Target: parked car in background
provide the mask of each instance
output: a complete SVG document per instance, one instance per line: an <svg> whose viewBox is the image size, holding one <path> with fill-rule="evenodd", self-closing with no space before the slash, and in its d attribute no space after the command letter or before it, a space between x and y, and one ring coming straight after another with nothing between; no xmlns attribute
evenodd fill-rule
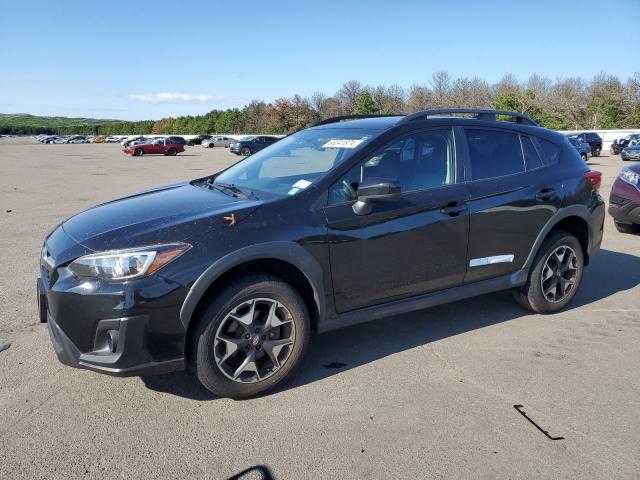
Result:
<svg viewBox="0 0 640 480"><path fill-rule="evenodd" d="M557 313L570 303L602 241L605 205L598 192L602 174L588 169L563 135L540 127L530 118L515 112L446 109L418 112L413 115L356 119L332 118L290 136L214 175L146 191L88 209L63 222L46 237L41 253L38 292L40 319L47 324L56 355L67 365L123 376L142 375L188 369L215 395L245 399L281 386L302 362L312 331L322 332L501 290L511 290L522 307L543 314ZM475 118L451 117L455 114L475 114ZM498 120L509 115L515 122Z"/></svg>
<svg viewBox="0 0 640 480"><path fill-rule="evenodd" d="M211 136L213 137L202 142L202 146L206 148L221 147L229 147L231 143L238 141L234 138L223 136Z"/></svg>
<svg viewBox="0 0 640 480"><path fill-rule="evenodd" d="M640 162L623 168L612 187L609 200L609 213L613 218L617 230L623 233L640 233Z"/></svg>
<svg viewBox="0 0 640 480"><path fill-rule="evenodd" d="M124 153L134 156L141 156L147 154L160 154L173 156L180 152L185 152L184 144L169 140L176 137L169 137L166 139L156 139L150 142L145 143L133 144L123 149Z"/></svg>
<svg viewBox="0 0 640 480"><path fill-rule="evenodd" d="M165 138L169 142L177 144L180 144L184 146L187 145L187 141L183 137L179 136L170 136Z"/></svg>
<svg viewBox="0 0 640 480"><path fill-rule="evenodd" d="M66 143L73 144L83 144L88 142L84 136L74 136L69 138L68 139Z"/></svg>
<svg viewBox="0 0 640 480"><path fill-rule="evenodd" d="M108 143L118 143L119 141L120 140L116 137L112 136L108 136L105 138L105 142Z"/></svg>
<svg viewBox="0 0 640 480"><path fill-rule="evenodd" d="M270 136L246 136L237 141L229 144L230 151L238 155L248 156L261 150L266 147L271 145L279 140L279 138Z"/></svg>
<svg viewBox="0 0 640 480"><path fill-rule="evenodd" d="M106 137L104 136L99 136L95 138L89 143L105 143L106 141Z"/></svg>
<svg viewBox="0 0 640 480"><path fill-rule="evenodd" d="M637 145L629 146L625 147L621 152L621 159L624 161L640 161L640 144L635 144Z"/></svg>
<svg viewBox="0 0 640 480"><path fill-rule="evenodd" d="M211 136L213 135L199 135L197 136L192 138L187 141L187 146L201 145L203 141L207 140L213 137Z"/></svg>
<svg viewBox="0 0 640 480"><path fill-rule="evenodd" d="M136 143L146 143L150 141L151 140L143 136L138 136L136 137L128 138L122 141L121 144L124 148L125 147L132 145Z"/></svg>
<svg viewBox="0 0 640 480"><path fill-rule="evenodd" d="M574 147L578 152L585 163L588 161L588 156L591 152L591 148L589 144L580 140L575 137L568 137L568 140Z"/></svg>
<svg viewBox="0 0 640 480"><path fill-rule="evenodd" d="M610 151L615 154L620 154L625 147L635 145L640 139L640 134L630 134L623 138L614 140L611 145Z"/></svg>
<svg viewBox="0 0 640 480"><path fill-rule="evenodd" d="M581 141L589 144L591 149L591 155L597 157L599 156L602 150L603 141L601 137L597 133L591 132L585 132L572 135L571 136Z"/></svg>

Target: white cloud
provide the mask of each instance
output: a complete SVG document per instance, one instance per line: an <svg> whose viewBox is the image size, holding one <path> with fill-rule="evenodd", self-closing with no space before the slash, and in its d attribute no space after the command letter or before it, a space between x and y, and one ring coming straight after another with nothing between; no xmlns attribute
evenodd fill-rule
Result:
<svg viewBox="0 0 640 480"><path fill-rule="evenodd" d="M164 93L140 94L130 94L128 95L131 99L149 103L186 103L190 102L201 103L225 100L224 97L200 94L175 93L163 92Z"/></svg>

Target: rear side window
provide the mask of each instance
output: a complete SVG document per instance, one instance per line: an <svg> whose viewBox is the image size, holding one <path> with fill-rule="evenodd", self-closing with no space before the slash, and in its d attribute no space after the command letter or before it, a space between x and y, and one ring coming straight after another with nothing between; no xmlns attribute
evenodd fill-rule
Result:
<svg viewBox="0 0 640 480"><path fill-rule="evenodd" d="M527 170L535 169L541 166L541 161L537 152L530 138L529 137L521 136L522 148L524 156L526 166Z"/></svg>
<svg viewBox="0 0 640 480"><path fill-rule="evenodd" d="M472 178L476 180L499 177L519 173L525 170L519 136L512 133L493 130L466 129L466 135L469 148Z"/></svg>
<svg viewBox="0 0 640 480"><path fill-rule="evenodd" d="M558 162L559 160L561 150L560 147L549 141L539 138L538 137L538 142L541 147L544 158L543 159L545 164L553 164Z"/></svg>

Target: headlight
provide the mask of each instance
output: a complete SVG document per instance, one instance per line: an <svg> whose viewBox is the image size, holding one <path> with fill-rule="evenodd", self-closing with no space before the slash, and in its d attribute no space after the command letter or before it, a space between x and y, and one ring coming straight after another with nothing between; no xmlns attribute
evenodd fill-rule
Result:
<svg viewBox="0 0 640 480"><path fill-rule="evenodd" d="M94 277L109 280L127 280L146 276L156 271L175 259L192 247L185 243L173 243L171 244L159 245L123 250L116 250L87 255L79 258L72 262L69 266L74 275L84 277Z"/></svg>
<svg viewBox="0 0 640 480"><path fill-rule="evenodd" d="M622 170L619 176L622 180L636 187L636 188L640 188L640 173L637 173L627 168Z"/></svg>

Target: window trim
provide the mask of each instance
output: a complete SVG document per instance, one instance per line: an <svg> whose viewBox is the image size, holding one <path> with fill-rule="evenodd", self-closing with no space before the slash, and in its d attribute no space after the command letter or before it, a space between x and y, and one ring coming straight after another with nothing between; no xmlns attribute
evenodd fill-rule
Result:
<svg viewBox="0 0 640 480"><path fill-rule="evenodd" d="M456 126L439 126L441 127L422 128L404 132L395 136L354 164L340 177L329 185L326 190L327 198L325 208L348 205L353 204L358 199L335 203L330 203L330 192L333 186L342 180L342 178L358 166L362 167L367 161L390 145L405 137L436 131L448 131L451 133L452 143L451 148L453 155L453 166L452 170L453 176L453 181L449 184L407 191L401 189L401 198L406 195L450 187L464 183L464 173L462 179L459 178L458 166L459 158L457 149Z"/></svg>

